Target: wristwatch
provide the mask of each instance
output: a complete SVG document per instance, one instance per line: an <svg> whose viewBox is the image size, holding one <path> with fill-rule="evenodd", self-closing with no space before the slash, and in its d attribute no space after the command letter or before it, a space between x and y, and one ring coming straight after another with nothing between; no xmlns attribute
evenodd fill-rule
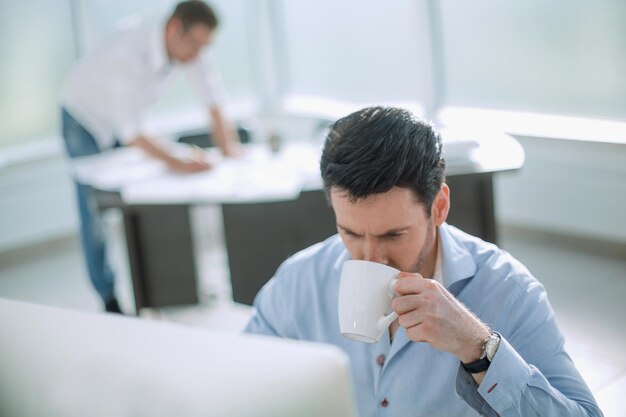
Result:
<svg viewBox="0 0 626 417"><path fill-rule="evenodd" d="M482 372L488 369L492 360L495 355L500 343L501 338L499 334L495 332L492 332L489 337L485 339L483 344L481 357L477 360L473 362L467 364L461 363L464 369L470 373L474 374Z"/></svg>

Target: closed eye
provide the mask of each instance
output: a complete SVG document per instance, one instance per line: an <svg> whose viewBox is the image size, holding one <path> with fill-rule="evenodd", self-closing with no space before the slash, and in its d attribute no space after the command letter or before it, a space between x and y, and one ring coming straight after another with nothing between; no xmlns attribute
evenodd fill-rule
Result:
<svg viewBox="0 0 626 417"><path fill-rule="evenodd" d="M405 234L403 233L389 233L391 234L386 234L382 236L383 239L390 240L394 240L399 238L403 236Z"/></svg>

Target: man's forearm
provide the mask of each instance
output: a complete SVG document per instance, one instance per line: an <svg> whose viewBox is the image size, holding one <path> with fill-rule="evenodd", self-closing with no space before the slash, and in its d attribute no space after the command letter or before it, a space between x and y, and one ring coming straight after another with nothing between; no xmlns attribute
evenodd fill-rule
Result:
<svg viewBox="0 0 626 417"><path fill-rule="evenodd" d="M130 142L130 145L135 146L141 149L150 156L156 159L163 161L167 165L172 168L175 166L179 159L175 157L168 151L154 140L143 135L137 137Z"/></svg>
<svg viewBox="0 0 626 417"><path fill-rule="evenodd" d="M239 153L240 145L238 137L232 124L224 116L220 108L218 107L213 107L209 109L212 126L213 137L216 145L220 148L224 155L229 156L235 156Z"/></svg>

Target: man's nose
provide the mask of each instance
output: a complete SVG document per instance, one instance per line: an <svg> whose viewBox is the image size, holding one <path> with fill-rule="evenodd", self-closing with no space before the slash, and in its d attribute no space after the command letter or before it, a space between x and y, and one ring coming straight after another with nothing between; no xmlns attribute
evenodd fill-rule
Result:
<svg viewBox="0 0 626 417"><path fill-rule="evenodd" d="M364 243L363 252L364 260L379 263L386 264L387 262L382 246L374 239L366 239Z"/></svg>

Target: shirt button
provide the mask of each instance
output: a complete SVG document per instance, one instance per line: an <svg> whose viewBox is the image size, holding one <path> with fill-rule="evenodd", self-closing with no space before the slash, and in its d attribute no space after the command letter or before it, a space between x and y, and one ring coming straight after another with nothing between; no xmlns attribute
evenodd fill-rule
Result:
<svg viewBox="0 0 626 417"><path fill-rule="evenodd" d="M376 361L378 365L382 367L384 364L385 360L385 356L381 354L382 355L377 356Z"/></svg>
<svg viewBox="0 0 626 417"><path fill-rule="evenodd" d="M385 408L387 407L389 403L387 399L385 398L380 404L381 406Z"/></svg>

